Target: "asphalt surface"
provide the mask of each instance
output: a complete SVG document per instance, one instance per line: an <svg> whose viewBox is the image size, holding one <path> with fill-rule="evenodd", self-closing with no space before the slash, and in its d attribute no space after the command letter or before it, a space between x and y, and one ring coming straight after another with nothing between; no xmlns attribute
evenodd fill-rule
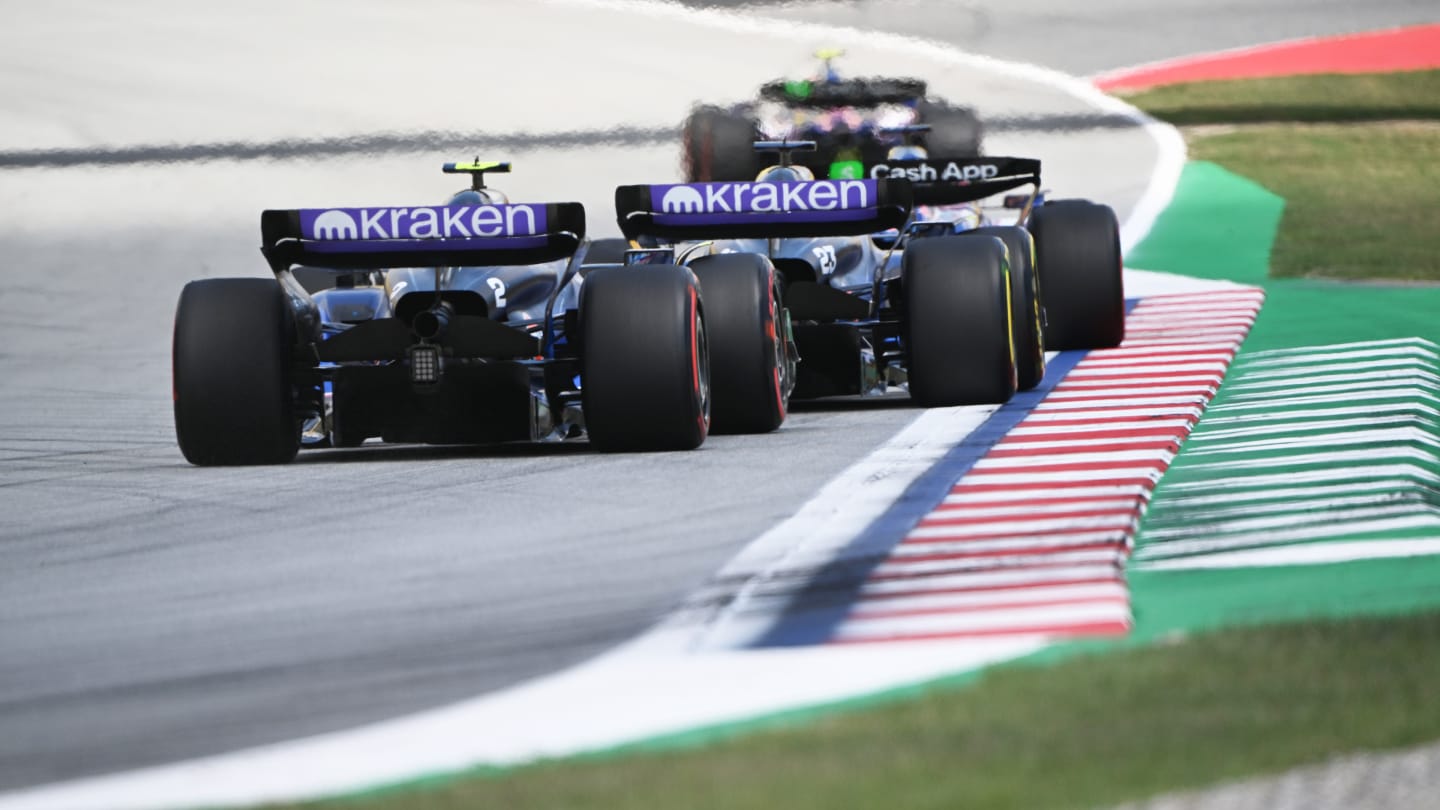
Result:
<svg viewBox="0 0 1440 810"><path fill-rule="evenodd" d="M771 437L713 437L698 453L596 456L582 445L494 450L392 447L307 453L289 467L220 470L189 468L175 449L169 399L169 329L179 288L191 278L261 274L254 214L261 208L441 200L454 183L436 170L466 140L534 135L494 156L517 163L505 187L515 199L581 199L592 213L592 233L614 232L604 216L614 184L674 178L679 151L661 140L628 145L614 131L674 128L693 99L738 99L763 78L809 69L805 55L824 40L786 31L780 36L701 29L667 16L534 3L481 9L460 2L288 4L272 0L203 11L175 0L126 4L56 2L13 11L0 35L0 156L54 149L112 155L147 145L249 144L253 153L0 170L0 251L7 269L0 297L0 729L0 790L130 768L334 730L474 696L584 659L641 631L738 550L917 414L901 402L805 408ZM1126 214L1143 188L1155 149L1141 132L1110 126L1053 131L1020 125L997 131L988 148L1042 156L1053 187L1103 200ZM1086 6L1085 20L1057 0L986 12L984 35L965 33L973 4L934 12L925 32L967 46L1045 36L1044 48L1002 54L1081 71L1077 53L1097 49L1093 31L1139 3ZM1081 120L1094 112L1054 90L892 52L850 47L854 71L926 74L940 93L976 102L984 116L1022 121ZM1207 21L1198 2L1176 6L1195 39L1138 37L1135 19L1105 52L1112 64L1214 46L1243 26L1243 8ZM1376 14L1406 15L1421 4L1379 3L1358 11L1296 0L1290 19L1371 28ZM399 148L281 155L277 143L389 137ZM782 13L848 24L885 6L842 3L783 8ZM1302 34L1256 9L1254 39ZM580 133L563 148L543 140L549 133ZM613 48L621 31L646 49Z"/></svg>
<svg viewBox="0 0 1440 810"><path fill-rule="evenodd" d="M982 0L820 0L813 2L720 2L696 0L690 6L740 8L791 19L814 20L945 41L971 53L1045 65L1080 76L1155 60L1298 37L1321 36L1440 21L1440 11L1431 0L1193 0L1101 0L1079 3L1069 0L1030 0L1013 4Z"/></svg>
<svg viewBox="0 0 1440 810"><path fill-rule="evenodd" d="M1206 789L1171 793L1119 806L1112 810L1418 810L1440 806L1436 796L1440 783L1440 745L1432 744L1396 751L1361 751L1333 757L1323 762L1291 769L1285 772L1230 782Z"/></svg>

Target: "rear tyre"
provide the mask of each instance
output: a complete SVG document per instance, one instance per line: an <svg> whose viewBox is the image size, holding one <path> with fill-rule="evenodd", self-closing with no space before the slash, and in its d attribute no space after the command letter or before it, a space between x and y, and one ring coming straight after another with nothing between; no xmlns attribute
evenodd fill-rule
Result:
<svg viewBox="0 0 1440 810"><path fill-rule="evenodd" d="M1032 389L1042 381L1045 371L1045 346L1040 308L1041 296L1034 264L1034 243L1028 231L1018 226L987 226L968 231L967 234L997 237L1005 244L1008 256L1011 287L1011 317L1017 373L1017 388L1023 391Z"/></svg>
<svg viewBox="0 0 1440 810"><path fill-rule="evenodd" d="M300 423L295 410L294 372L295 326L287 297L275 279L206 279L187 284L180 295L174 326L172 362L175 424L179 446L186 459L199 466L224 465L281 464L294 459L300 444Z"/></svg>
<svg viewBox="0 0 1440 810"><path fill-rule="evenodd" d="M1125 312L1118 222L1111 207L1082 200L1047 202L1036 208L1028 226L1035 239L1036 260L1045 315L1045 343L1052 350L1080 350L1115 347L1123 340Z"/></svg>
<svg viewBox="0 0 1440 810"><path fill-rule="evenodd" d="M732 181L749 181L754 179L762 167L760 158L754 151L753 145L757 134L756 122L748 118L731 114L717 107L705 106L695 109L687 119L683 129L684 165L685 172L689 182Z"/></svg>
<svg viewBox="0 0 1440 810"><path fill-rule="evenodd" d="M922 101L917 108L920 123L928 124L932 129L924 135L924 143L929 154L936 158L971 157L981 155L983 128L977 115L971 109L952 106L946 103Z"/></svg>
<svg viewBox="0 0 1440 810"><path fill-rule="evenodd" d="M708 352L697 284L691 271L677 266L643 268L603 266L594 268L580 289L579 315L581 342L582 402L591 446L603 451L686 450L698 447L706 437L710 422Z"/></svg>
<svg viewBox="0 0 1440 810"><path fill-rule="evenodd" d="M1010 322L1005 246L997 239L958 235L915 240L906 248L902 262L903 335L909 363L908 373L910 394L918 404L928 407L1006 402L1015 394L1017 382Z"/></svg>
<svg viewBox="0 0 1440 810"><path fill-rule="evenodd" d="M698 278L705 315L710 353L713 433L764 433L776 430L786 417L792 377L785 344L779 282L772 264L761 255L736 253L713 255L696 260L690 266Z"/></svg>

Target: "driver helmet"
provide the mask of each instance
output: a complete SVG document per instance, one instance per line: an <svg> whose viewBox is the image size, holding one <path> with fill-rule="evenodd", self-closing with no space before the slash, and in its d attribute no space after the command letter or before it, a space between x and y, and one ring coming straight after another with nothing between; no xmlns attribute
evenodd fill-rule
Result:
<svg viewBox="0 0 1440 810"><path fill-rule="evenodd" d="M834 61L839 57L844 55L845 51L840 48L828 47L816 50L814 55L821 60L821 71L813 77L812 81L817 83L838 84L844 81L834 66Z"/></svg>
<svg viewBox="0 0 1440 810"><path fill-rule="evenodd" d="M756 182L777 183L808 181L816 179L808 167L793 165L788 166L772 166L761 170L756 178Z"/></svg>
<svg viewBox="0 0 1440 810"><path fill-rule="evenodd" d="M928 154L925 148L918 145L908 144L892 146L887 153L887 160L923 160L928 158Z"/></svg>
<svg viewBox="0 0 1440 810"><path fill-rule="evenodd" d="M449 206L471 206L508 204L508 198L503 192L493 188L487 188L479 190L465 189L455 194L447 204Z"/></svg>

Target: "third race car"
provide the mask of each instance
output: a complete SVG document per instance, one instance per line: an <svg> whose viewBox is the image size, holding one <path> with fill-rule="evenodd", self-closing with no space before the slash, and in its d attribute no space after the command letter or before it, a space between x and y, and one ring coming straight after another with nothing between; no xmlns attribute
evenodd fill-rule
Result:
<svg viewBox="0 0 1440 810"><path fill-rule="evenodd" d="M900 77L841 77L832 62L844 52L832 49L816 52L822 62L820 71L809 78L772 80L761 86L756 99L727 107L705 104L696 106L685 121L682 139L684 169L689 182L751 180L766 165L750 147L755 140L813 140L818 145L815 151L795 158L818 175L856 177L861 164L883 160L891 148L906 142L905 129L921 123L929 128L917 141L932 153L956 156L977 156L981 151L982 125L974 110L931 95L923 79Z"/></svg>

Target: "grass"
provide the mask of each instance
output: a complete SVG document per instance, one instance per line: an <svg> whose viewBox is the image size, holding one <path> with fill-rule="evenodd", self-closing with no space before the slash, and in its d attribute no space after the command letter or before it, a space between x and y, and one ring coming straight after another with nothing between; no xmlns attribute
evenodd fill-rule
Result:
<svg viewBox="0 0 1440 810"><path fill-rule="evenodd" d="M1350 75L1318 75L1192 83L1164 86L1127 96L1127 101L1164 120L1179 125L1250 123L1358 122L1403 119L1440 120L1440 70Z"/></svg>
<svg viewBox="0 0 1440 810"><path fill-rule="evenodd" d="M1440 135L1440 125L1391 124L1270 126L1192 138L1191 158L1212 161L1253 180L1284 198L1286 204L1271 256L1271 277L1300 277L1363 280L1387 279L1440 282Z"/></svg>
<svg viewBox="0 0 1440 810"><path fill-rule="evenodd" d="M1345 619L1222 631L1167 644L1070 658L1052 666L1005 665L967 687L938 688L908 700L825 718L802 728L771 730L697 749L548 763L310 807L380 810L395 808L773 808L829 810L836 807L944 808L1079 808L1100 806L1180 788L1283 769L1347 751L1409 746L1440 737L1440 690L1434 689L1434 673L1440 670L1440 612L1394 619Z"/></svg>
<svg viewBox="0 0 1440 810"><path fill-rule="evenodd" d="M1285 199L1286 205L1271 257L1271 276L1284 277L1440 282L1440 227L1436 227L1440 198L1440 70L1414 73L1305 77L1191 84L1151 90L1129 100L1152 114L1175 123L1217 125L1270 121L1333 123L1270 123L1229 129L1208 127L1189 132L1191 159L1212 161L1253 180ZM1430 121L1392 121L1399 116Z"/></svg>

